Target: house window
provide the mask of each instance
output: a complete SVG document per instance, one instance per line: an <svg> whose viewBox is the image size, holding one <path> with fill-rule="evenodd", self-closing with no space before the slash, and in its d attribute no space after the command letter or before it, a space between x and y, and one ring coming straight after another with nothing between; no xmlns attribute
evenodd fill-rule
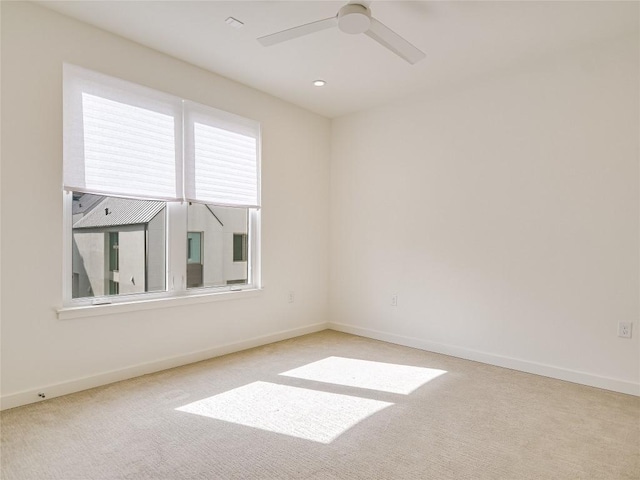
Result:
<svg viewBox="0 0 640 480"><path fill-rule="evenodd" d="M187 288L203 287L203 273L202 250L202 242L203 232L187 232Z"/></svg>
<svg viewBox="0 0 640 480"><path fill-rule="evenodd" d="M127 301L188 294L193 289L209 289L213 292L259 287L259 180L260 130L257 122L78 67L64 65L64 135L65 245L65 305L116 302L125 297Z"/></svg>
<svg viewBox="0 0 640 480"><path fill-rule="evenodd" d="M114 272L119 271L119 247L118 242L119 236L118 232L109 232L108 236L109 236L108 254L109 258L109 271Z"/></svg>
<svg viewBox="0 0 640 480"><path fill-rule="evenodd" d="M247 235L243 233L235 233L233 236L233 262L247 262Z"/></svg>
<svg viewBox="0 0 640 480"><path fill-rule="evenodd" d="M119 293L119 282L111 280L109 282L109 295L118 295Z"/></svg>
<svg viewBox="0 0 640 480"><path fill-rule="evenodd" d="M202 232L188 232L187 237L188 244L187 247L187 263L190 264L196 263L197 264L201 264L201 258Z"/></svg>

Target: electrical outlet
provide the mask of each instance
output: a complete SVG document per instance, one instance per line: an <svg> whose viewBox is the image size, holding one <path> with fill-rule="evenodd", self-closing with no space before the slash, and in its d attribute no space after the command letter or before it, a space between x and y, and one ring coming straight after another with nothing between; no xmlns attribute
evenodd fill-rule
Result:
<svg viewBox="0 0 640 480"><path fill-rule="evenodd" d="M391 298L391 306L396 307L398 306L398 296L397 294L393 294Z"/></svg>
<svg viewBox="0 0 640 480"><path fill-rule="evenodd" d="M294 303L295 298L294 293L293 291L290 291L288 295L288 302L290 303Z"/></svg>
<svg viewBox="0 0 640 480"><path fill-rule="evenodd" d="M624 338L631 338L632 336L632 322L619 322L618 327L618 336Z"/></svg>

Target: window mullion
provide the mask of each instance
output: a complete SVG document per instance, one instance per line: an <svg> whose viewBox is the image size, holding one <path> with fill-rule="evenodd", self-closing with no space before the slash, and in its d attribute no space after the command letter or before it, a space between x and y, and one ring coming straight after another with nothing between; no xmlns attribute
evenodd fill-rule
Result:
<svg viewBox="0 0 640 480"><path fill-rule="evenodd" d="M262 286L261 272L260 243L261 242L260 235L261 230L260 225L260 210L251 208L249 216L248 255L248 267L249 269L248 276L250 284L255 288L261 288Z"/></svg>
<svg viewBox="0 0 640 480"><path fill-rule="evenodd" d="M168 210L168 240L167 245L168 259L167 263L168 267L168 277L167 288L169 292L177 295L186 293L187 253L187 203L172 202L167 204Z"/></svg>
<svg viewBox="0 0 640 480"><path fill-rule="evenodd" d="M63 242L64 248L62 257L63 263L63 274L64 278L63 285L63 302L67 304L72 301L73 270L72 266L73 250L73 220L72 207L73 197L72 192L65 191L63 194Z"/></svg>

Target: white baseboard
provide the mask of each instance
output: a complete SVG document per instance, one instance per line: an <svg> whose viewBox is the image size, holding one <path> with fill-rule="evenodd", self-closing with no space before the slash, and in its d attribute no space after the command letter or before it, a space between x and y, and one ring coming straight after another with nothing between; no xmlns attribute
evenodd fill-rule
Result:
<svg viewBox="0 0 640 480"><path fill-rule="evenodd" d="M266 335L186 354L144 363L121 369L60 383L43 386L39 388L7 395L0 397L0 410L4 410L44 400L38 397L38 393L44 392L48 399L144 375L240 351L307 334L327 330L327 323L323 322Z"/></svg>
<svg viewBox="0 0 640 480"><path fill-rule="evenodd" d="M632 395L640 396L640 384L561 368L487 353L450 345L436 343L423 340L341 323L332 322L309 325L219 346L213 348L136 365L122 369L45 386L0 397L0 411L40 401L38 392L44 392L48 399L172 368L248 349L291 338L324 330L328 328L334 330L405 346L516 370Z"/></svg>
<svg viewBox="0 0 640 480"><path fill-rule="evenodd" d="M583 372L575 371L538 363L477 351L456 346L431 342L413 337L409 337L341 323L330 322L328 328L333 330L424 350L488 364L557 379L631 395L640 396L640 384L622 380L594 375Z"/></svg>

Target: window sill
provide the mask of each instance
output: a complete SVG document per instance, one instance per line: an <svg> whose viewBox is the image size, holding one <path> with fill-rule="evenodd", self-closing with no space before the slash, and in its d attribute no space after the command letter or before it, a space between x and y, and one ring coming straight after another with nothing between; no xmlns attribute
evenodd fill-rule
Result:
<svg viewBox="0 0 640 480"><path fill-rule="evenodd" d="M257 288L238 291L229 291L210 293L186 295L177 297L167 297L108 304L74 306L68 307L63 307L56 310L58 319L63 320L97 316L108 315L155 309L176 307L220 301L235 300L259 296L263 290L262 288Z"/></svg>

